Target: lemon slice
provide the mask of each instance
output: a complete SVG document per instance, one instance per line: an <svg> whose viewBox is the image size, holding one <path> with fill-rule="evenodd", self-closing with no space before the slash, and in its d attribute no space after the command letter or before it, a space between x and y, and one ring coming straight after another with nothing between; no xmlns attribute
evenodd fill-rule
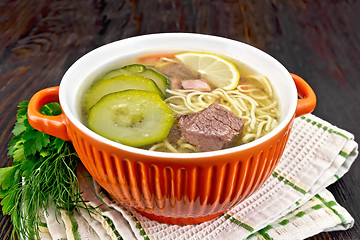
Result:
<svg viewBox="0 0 360 240"><path fill-rule="evenodd" d="M200 73L204 79L209 84L213 87L220 88L227 90L231 90L236 88L239 81L240 75L235 65L231 62L215 54L210 53L190 52L185 52L174 55L175 57L188 67L193 70Z"/></svg>

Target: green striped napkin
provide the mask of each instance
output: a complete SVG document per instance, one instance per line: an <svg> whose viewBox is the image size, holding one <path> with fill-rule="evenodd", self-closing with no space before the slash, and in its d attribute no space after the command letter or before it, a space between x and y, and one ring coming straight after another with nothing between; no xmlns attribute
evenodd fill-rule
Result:
<svg viewBox="0 0 360 240"><path fill-rule="evenodd" d="M216 219L202 224L187 226L167 225L149 219L141 215L132 209L120 205L109 199L99 186L86 171L83 167L79 167L79 183L88 206L95 210L90 214L84 210L80 210L72 215L66 212L60 212L61 221L53 221L56 215L55 208L48 209L44 215L44 223L41 229L41 235L43 239L143 239L275 239L303 239L324 231L345 230L353 226L354 220L348 212L338 204L330 192L326 188L344 175L358 155L358 147L353 135L313 115L310 114L296 119L283 156L274 172L261 188L247 199Z"/></svg>

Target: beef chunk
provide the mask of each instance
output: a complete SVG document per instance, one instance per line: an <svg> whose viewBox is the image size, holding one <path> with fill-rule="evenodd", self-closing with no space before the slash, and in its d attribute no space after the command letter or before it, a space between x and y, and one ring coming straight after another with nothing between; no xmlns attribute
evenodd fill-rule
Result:
<svg viewBox="0 0 360 240"><path fill-rule="evenodd" d="M181 138L181 131L176 123L175 123L170 130L170 131L167 138L169 143L174 144Z"/></svg>
<svg viewBox="0 0 360 240"><path fill-rule="evenodd" d="M193 80L186 80L182 81L182 87L186 90L190 90L207 91L211 91L211 87L209 86L205 80L200 79L197 79Z"/></svg>
<svg viewBox="0 0 360 240"><path fill-rule="evenodd" d="M200 78L200 74L191 70L184 65L176 62L167 62L167 63L157 66L156 67L157 70L166 75L170 78L179 79L180 81L190 79L196 79Z"/></svg>
<svg viewBox="0 0 360 240"><path fill-rule="evenodd" d="M171 89L182 89L182 80L179 79L174 77L171 77L170 79L171 85Z"/></svg>
<svg viewBox="0 0 360 240"><path fill-rule="evenodd" d="M245 121L238 117L233 113L225 108L215 103L207 108L197 113L193 114L183 115L179 117L178 125L185 140L195 146L201 151L212 151L221 149L232 142L241 132Z"/></svg>

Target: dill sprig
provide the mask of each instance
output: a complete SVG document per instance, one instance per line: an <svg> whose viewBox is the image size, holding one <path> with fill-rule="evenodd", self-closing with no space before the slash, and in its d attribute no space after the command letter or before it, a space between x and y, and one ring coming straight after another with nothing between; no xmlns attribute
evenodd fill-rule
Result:
<svg viewBox="0 0 360 240"><path fill-rule="evenodd" d="M17 235L25 239L39 239L39 228L41 225L40 212L46 210L50 204L54 203L56 208L66 210L71 212L77 208L85 206L79 190L76 174L76 170L79 159L71 143L38 131L29 124L27 116L27 111L28 101L24 101L18 105L17 119L13 131L14 136L9 144L8 155L12 157L14 162L12 166L0 169L0 196L3 213L10 215L13 226L12 239ZM61 113L61 109L58 103L51 103L44 106L40 111L46 115L57 115Z"/></svg>

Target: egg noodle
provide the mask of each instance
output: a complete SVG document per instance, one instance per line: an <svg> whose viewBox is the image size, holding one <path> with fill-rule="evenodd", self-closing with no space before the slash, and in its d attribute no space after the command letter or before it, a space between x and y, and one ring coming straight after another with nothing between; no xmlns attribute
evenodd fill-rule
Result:
<svg viewBox="0 0 360 240"><path fill-rule="evenodd" d="M278 102L275 98L272 88L267 78L261 75L252 75L245 78L249 80L239 84L236 89L228 91L218 88L210 92L204 92L196 90L167 90L170 96L165 101L173 112L180 115L199 112L215 102L231 111L237 116L243 119L245 122L241 136L241 140L240 144L248 143L261 137L273 130L278 124L277 118L280 116ZM186 142L181 137L177 144L171 144L166 140L151 147L149 150L155 151L172 152L197 152L197 148Z"/></svg>

